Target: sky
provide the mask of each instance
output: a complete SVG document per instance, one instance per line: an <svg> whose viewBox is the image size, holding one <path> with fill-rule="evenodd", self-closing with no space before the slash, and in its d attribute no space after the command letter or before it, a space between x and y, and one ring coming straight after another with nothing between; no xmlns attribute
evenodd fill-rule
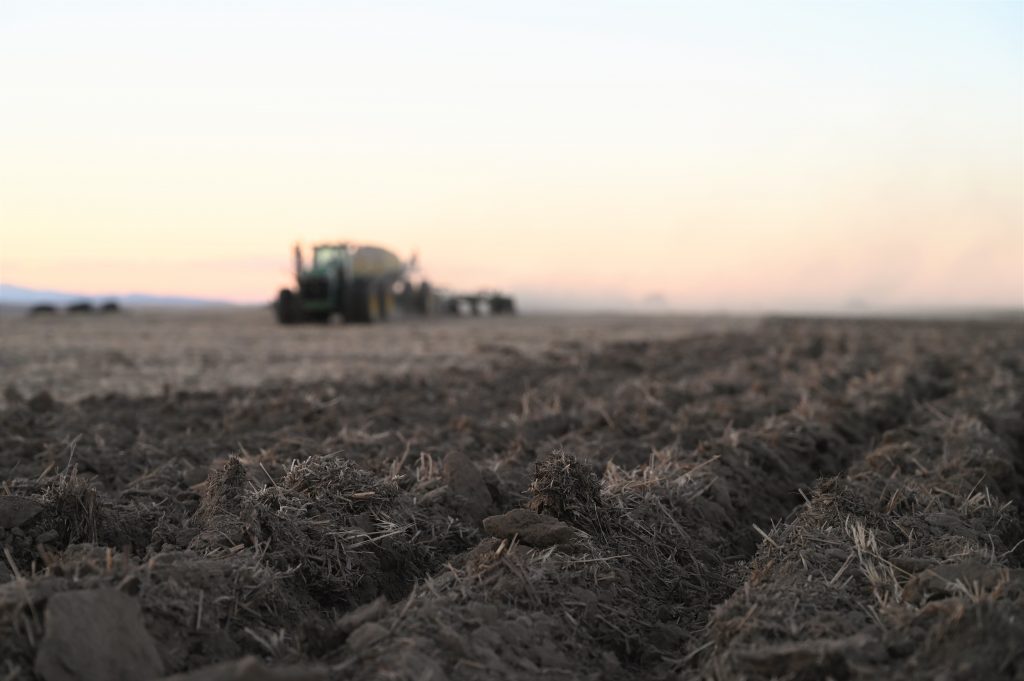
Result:
<svg viewBox="0 0 1024 681"><path fill-rule="evenodd" d="M969 306L1024 306L1024 7L1022 2L442 2L67 2L0 0L0 283L89 293L144 292L263 302L289 282L292 244L344 240L388 246L404 257L417 252L426 277L455 289L505 288L531 304L590 308L660 307L685 310L811 310Z"/></svg>

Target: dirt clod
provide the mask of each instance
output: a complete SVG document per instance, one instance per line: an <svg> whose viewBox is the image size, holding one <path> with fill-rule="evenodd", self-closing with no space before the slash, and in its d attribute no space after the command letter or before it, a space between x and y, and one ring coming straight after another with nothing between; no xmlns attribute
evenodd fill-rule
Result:
<svg viewBox="0 0 1024 681"><path fill-rule="evenodd" d="M597 477L573 456L563 451L559 451L537 464L535 476L530 488L532 498L529 503L529 508L537 512L548 514L560 519L572 522L582 517L593 517L595 509L601 505L600 486Z"/></svg>
<svg viewBox="0 0 1024 681"><path fill-rule="evenodd" d="M337 623L337 628L346 633L350 633L357 629L364 624L377 620L386 613L388 606L387 600L383 597L379 597L373 601L357 608L343 616Z"/></svg>
<svg viewBox="0 0 1024 681"><path fill-rule="evenodd" d="M453 451L444 457L443 468L443 475L449 491L454 497L454 503L465 521L477 527L487 514L492 504L491 496L482 474L468 457L461 452Z"/></svg>
<svg viewBox="0 0 1024 681"><path fill-rule="evenodd" d="M12 495L0 496L0 528L9 529L24 526L43 510L43 506L30 498Z"/></svg>
<svg viewBox="0 0 1024 681"><path fill-rule="evenodd" d="M347 640L347 644L349 648L355 651L359 651L371 646L387 637L389 633L387 628L375 622L366 622L354 630L349 636Z"/></svg>
<svg viewBox="0 0 1024 681"><path fill-rule="evenodd" d="M571 526L554 518L526 509L515 509L501 515L487 517L482 521L485 532L500 539L511 539L518 537L521 542L527 545L540 548L569 543L574 539L576 532Z"/></svg>
<svg viewBox="0 0 1024 681"><path fill-rule="evenodd" d="M154 640L147 632L138 601L115 589L101 588L92 590L67 592L54 595L48 601L45 613L45 632L35 659L35 673L45 681L133 681L156 678L163 673L163 665Z"/></svg>

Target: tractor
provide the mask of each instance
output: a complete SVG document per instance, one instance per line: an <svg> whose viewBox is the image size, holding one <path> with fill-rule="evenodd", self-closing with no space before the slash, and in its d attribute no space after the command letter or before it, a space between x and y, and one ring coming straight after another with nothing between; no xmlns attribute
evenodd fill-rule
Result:
<svg viewBox="0 0 1024 681"><path fill-rule="evenodd" d="M407 279L413 263L406 264L390 251L375 246L356 246L346 243L315 245L311 265L305 267L300 246L295 246L295 266L297 289L281 289L275 305L278 320L284 324L307 322L325 323L334 315L339 315L347 322L372 323L385 320L395 314L399 306L408 311L425 313L431 305L431 292L426 282L415 286Z"/></svg>

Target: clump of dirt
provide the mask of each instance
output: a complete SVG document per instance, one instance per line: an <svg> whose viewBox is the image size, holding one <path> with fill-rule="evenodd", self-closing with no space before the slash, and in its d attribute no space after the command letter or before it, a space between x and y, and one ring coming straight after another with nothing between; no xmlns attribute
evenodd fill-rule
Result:
<svg viewBox="0 0 1024 681"><path fill-rule="evenodd" d="M538 548L571 544L577 536L574 529L568 524L527 509L514 509L504 514L484 518L483 525L485 532L494 537L513 541L517 540L527 545Z"/></svg>
<svg viewBox="0 0 1024 681"><path fill-rule="evenodd" d="M163 675L163 665L154 640L145 628L138 600L112 587L59 593L48 599L45 616L46 630L34 662L34 670L37 676L45 681L65 681L69 679L108 679L115 681L156 678Z"/></svg>
<svg viewBox="0 0 1024 681"><path fill-rule="evenodd" d="M54 554L71 545L85 542L140 552L145 551L159 517L153 509L141 509L131 502L114 502L104 497L78 473L76 465L58 474L47 481L33 480L8 481L7 488L19 502L19 507L30 506L33 511L11 525L11 536L7 545L14 568L31 573L33 566L47 563Z"/></svg>
<svg viewBox="0 0 1024 681"><path fill-rule="evenodd" d="M247 478L246 471L237 458L231 457L221 468L212 470L207 479L205 492L193 520L200 525L215 524L221 516L238 516L241 512L243 502L246 496Z"/></svg>
<svg viewBox="0 0 1024 681"><path fill-rule="evenodd" d="M494 504L494 498L483 475L468 457L460 452L452 452L445 456L443 464L443 477L448 491L452 496L452 502L465 522L474 527L480 524Z"/></svg>
<svg viewBox="0 0 1024 681"><path fill-rule="evenodd" d="M595 475L578 461L573 455L560 451L537 464L534 479L530 486L529 491L532 496L529 503L529 508L538 513L545 513L571 523L576 523L595 516L601 504L600 486Z"/></svg>

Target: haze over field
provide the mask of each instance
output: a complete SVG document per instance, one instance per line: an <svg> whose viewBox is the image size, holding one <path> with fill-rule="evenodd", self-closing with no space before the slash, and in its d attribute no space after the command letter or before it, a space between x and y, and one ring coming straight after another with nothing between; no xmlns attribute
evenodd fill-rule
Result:
<svg viewBox="0 0 1024 681"><path fill-rule="evenodd" d="M1024 4L1019 2L923 3L511 3L291 3L53 3L7 0L0 11L0 282L96 294L124 291L262 302L288 281L292 242L343 239L379 243L407 255L417 249L428 277L456 288L501 287L537 304L608 308L646 302L649 307L746 310L1024 305Z"/></svg>

